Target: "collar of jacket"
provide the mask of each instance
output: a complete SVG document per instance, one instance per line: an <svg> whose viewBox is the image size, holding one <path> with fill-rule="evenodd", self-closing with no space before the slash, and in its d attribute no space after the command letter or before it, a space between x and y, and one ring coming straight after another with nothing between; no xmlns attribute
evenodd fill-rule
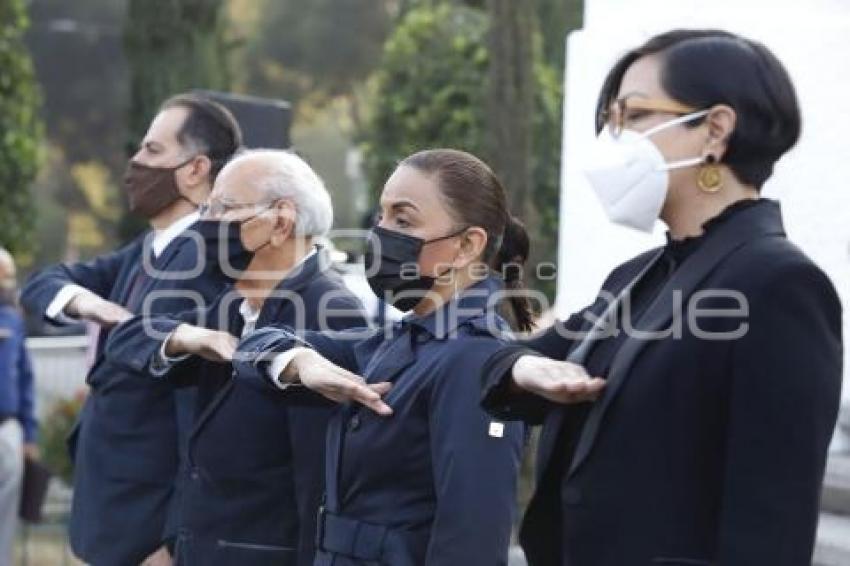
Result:
<svg viewBox="0 0 850 566"><path fill-rule="evenodd" d="M501 332L506 331L506 327L498 315L495 308L498 303L498 292L504 289L503 281L491 275L486 278L477 282L463 290L457 298L442 305L429 314L422 316L411 314L402 319L399 323L402 327L410 325L425 331L432 337L442 340L452 335L457 329L466 324L480 322L487 327L492 326Z"/></svg>

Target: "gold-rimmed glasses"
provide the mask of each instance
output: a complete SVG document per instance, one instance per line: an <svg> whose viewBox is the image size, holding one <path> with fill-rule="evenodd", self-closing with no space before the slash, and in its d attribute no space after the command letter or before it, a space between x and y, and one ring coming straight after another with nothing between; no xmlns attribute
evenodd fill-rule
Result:
<svg viewBox="0 0 850 566"><path fill-rule="evenodd" d="M644 117L654 113L664 113L682 116L696 112L700 109L667 99L657 99L632 96L628 96L617 99L599 115L600 124L608 128L613 137L618 137L630 122Z"/></svg>

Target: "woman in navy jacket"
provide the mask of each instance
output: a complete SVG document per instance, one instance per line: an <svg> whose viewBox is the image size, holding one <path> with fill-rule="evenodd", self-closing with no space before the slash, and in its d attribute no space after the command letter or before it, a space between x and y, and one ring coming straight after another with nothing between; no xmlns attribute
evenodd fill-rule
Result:
<svg viewBox="0 0 850 566"><path fill-rule="evenodd" d="M503 288L519 286L519 268L527 255L528 241L523 228L507 213L505 192L491 170L475 157L457 150L430 150L406 158L386 183L381 200L381 219L370 235L366 274L375 293L411 314L396 324L374 332L360 331L294 333L286 329L263 329L242 340L236 356L237 379L262 380L266 386L289 387L298 382L335 400L358 399L375 411L360 404L344 404L330 423L327 442L326 501L320 513L316 565L466 566L506 564L515 507L515 491L523 440L523 426L493 420L479 406L478 372L484 361L500 347L508 326L497 312ZM524 328L531 322L525 301L511 298L515 323ZM495 273L511 260L517 260L504 279Z"/></svg>

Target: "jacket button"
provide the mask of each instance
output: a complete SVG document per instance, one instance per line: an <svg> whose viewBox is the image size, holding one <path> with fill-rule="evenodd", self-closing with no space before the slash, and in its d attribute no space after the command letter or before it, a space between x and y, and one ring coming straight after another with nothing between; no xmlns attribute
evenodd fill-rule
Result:
<svg viewBox="0 0 850 566"><path fill-rule="evenodd" d="M193 467L191 470L190 474L190 478L193 480L198 480L200 475L197 467Z"/></svg>
<svg viewBox="0 0 850 566"><path fill-rule="evenodd" d="M354 431L358 429L360 426L360 416L355 414L350 420L348 424L348 427L350 431Z"/></svg>

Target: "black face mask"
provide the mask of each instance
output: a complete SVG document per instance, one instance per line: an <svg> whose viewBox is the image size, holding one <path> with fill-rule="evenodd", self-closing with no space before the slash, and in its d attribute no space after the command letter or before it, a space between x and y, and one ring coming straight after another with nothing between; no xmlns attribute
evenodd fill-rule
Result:
<svg viewBox="0 0 850 566"><path fill-rule="evenodd" d="M437 277L422 275L418 267L418 261L421 250L424 245L454 237L464 232L466 228L443 237L427 240L374 226L367 241L367 249L364 257L368 283L376 296L403 311L408 311L415 307L434 285Z"/></svg>
<svg viewBox="0 0 850 566"><path fill-rule="evenodd" d="M256 251L246 249L241 238L241 222L214 220L201 220L196 225L196 229L205 242L206 256L206 261L221 268L224 264L223 259L227 261L231 269L241 274L249 265Z"/></svg>

